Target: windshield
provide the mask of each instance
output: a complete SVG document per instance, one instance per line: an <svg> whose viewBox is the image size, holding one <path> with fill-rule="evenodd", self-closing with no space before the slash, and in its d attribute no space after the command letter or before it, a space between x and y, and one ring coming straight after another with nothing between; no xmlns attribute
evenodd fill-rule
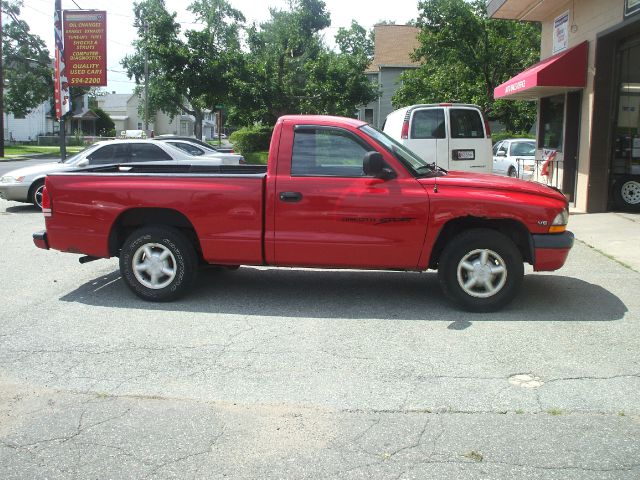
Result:
<svg viewBox="0 0 640 480"><path fill-rule="evenodd" d="M512 144L511 149L511 156L535 156L535 142L518 142Z"/></svg>
<svg viewBox="0 0 640 480"><path fill-rule="evenodd" d="M414 153L386 134L369 125L365 125L360 127L362 131L381 144L412 172L416 176L423 176L432 173L435 168L419 157Z"/></svg>
<svg viewBox="0 0 640 480"><path fill-rule="evenodd" d="M85 157L91 151L96 149L98 145L94 144L89 146L77 153L69 157L64 160L61 160L60 163L69 164L73 164Z"/></svg>

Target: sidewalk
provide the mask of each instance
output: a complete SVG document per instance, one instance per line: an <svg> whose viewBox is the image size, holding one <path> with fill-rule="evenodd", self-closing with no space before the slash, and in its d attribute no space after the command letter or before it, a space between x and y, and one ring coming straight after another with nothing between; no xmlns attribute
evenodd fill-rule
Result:
<svg viewBox="0 0 640 480"><path fill-rule="evenodd" d="M572 214L567 228L575 234L576 239L590 246L636 271L640 273L640 214L612 212L593 214Z"/></svg>

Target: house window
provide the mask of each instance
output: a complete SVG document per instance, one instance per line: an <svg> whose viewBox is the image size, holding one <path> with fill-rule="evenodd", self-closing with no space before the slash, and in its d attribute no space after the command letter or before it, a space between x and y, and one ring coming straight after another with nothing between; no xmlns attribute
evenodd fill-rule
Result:
<svg viewBox="0 0 640 480"><path fill-rule="evenodd" d="M143 123L142 122L138 122L137 124L137 128L138 130L142 130L143 126Z"/></svg>
<svg viewBox="0 0 640 480"><path fill-rule="evenodd" d="M551 97L545 97L540 100L540 121L539 148L553 149L558 151L562 151L563 143L564 119L564 108L565 98L563 94Z"/></svg>
<svg viewBox="0 0 640 480"><path fill-rule="evenodd" d="M369 124L373 124L374 120L374 110L369 108L368 108L366 109L365 110L364 117L364 121Z"/></svg>

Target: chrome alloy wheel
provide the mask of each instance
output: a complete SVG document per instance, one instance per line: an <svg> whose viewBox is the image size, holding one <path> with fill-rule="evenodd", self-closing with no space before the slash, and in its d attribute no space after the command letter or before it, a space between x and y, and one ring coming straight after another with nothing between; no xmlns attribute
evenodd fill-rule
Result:
<svg viewBox="0 0 640 480"><path fill-rule="evenodd" d="M37 188L34 193L34 196L33 196L35 203L38 208L42 209L42 207L43 191L45 187L44 183L37 187Z"/></svg>
<svg viewBox="0 0 640 480"><path fill-rule="evenodd" d="M507 278L507 271L506 264L502 257L492 250L484 249L476 249L466 254L460 261L457 268L457 278L460 286L464 292L470 296L478 298L488 298L498 293L505 285Z"/></svg>
<svg viewBox="0 0 640 480"><path fill-rule="evenodd" d="M624 183L621 188L621 197L627 204L634 205L640 204L640 182L631 180Z"/></svg>
<svg viewBox="0 0 640 480"><path fill-rule="evenodd" d="M146 287L152 289L161 289L166 287L173 281L176 276L177 271L176 260L173 254L166 246L156 243L147 243L138 248L132 258L132 264L134 275L139 282Z"/></svg>

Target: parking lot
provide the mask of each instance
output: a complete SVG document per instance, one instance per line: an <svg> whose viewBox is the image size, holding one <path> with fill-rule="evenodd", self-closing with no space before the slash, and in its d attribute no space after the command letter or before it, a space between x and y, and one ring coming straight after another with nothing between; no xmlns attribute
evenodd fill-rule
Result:
<svg viewBox="0 0 640 480"><path fill-rule="evenodd" d="M30 234L44 228L43 216L31 206L0 200L0 479L132 478L280 478L515 479L627 479L640 477L640 274L577 241L566 266L553 274L535 274L528 267L520 296L506 310L489 315L458 312L442 297L435 273L324 271L244 267L236 271L212 269L201 272L197 288L183 300L166 304L147 304L131 294L120 279L115 258L79 265L77 256L34 248Z"/></svg>

